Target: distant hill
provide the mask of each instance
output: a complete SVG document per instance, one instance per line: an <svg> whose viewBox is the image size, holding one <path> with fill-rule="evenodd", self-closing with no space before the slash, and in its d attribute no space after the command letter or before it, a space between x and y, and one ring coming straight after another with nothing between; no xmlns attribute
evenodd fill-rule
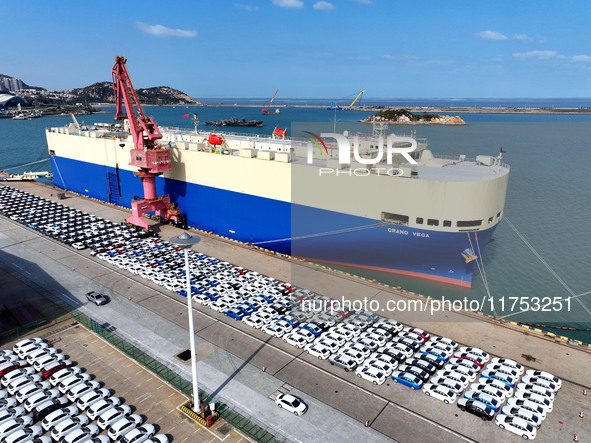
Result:
<svg viewBox="0 0 591 443"><path fill-rule="evenodd" d="M156 105L187 103L188 104L197 104L197 101L181 91L165 86L159 86L150 88L136 90L141 104L158 104ZM111 82L101 82L82 88L73 89L70 93L75 96L78 101L83 102L108 103L114 103L115 100L113 90L113 86Z"/></svg>

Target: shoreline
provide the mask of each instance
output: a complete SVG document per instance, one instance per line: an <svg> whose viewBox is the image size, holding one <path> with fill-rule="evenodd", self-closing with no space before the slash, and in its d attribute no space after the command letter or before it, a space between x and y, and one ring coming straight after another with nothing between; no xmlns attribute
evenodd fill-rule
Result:
<svg viewBox="0 0 591 443"><path fill-rule="evenodd" d="M414 113L463 113L486 114L570 114L587 115L591 114L591 108L530 108L508 107L432 107L392 106L368 106L364 107L358 107L351 109L343 108L338 111L354 111L377 112L392 109L404 109ZM208 107L219 108L263 108L258 104L221 104L181 105L142 105L146 107L152 107L156 106L161 107L198 108ZM325 109L328 111L333 111L325 105L274 105L273 108L284 109L294 108L299 109ZM108 107L104 103L102 107Z"/></svg>

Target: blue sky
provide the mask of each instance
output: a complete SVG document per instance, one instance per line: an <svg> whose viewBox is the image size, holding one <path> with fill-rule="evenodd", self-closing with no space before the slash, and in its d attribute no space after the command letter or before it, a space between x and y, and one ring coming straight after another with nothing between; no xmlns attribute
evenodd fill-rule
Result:
<svg viewBox="0 0 591 443"><path fill-rule="evenodd" d="M524 97L591 97L591 49L590 38L591 8L586 1L464 1L332 0L142 1L56 1L0 0L3 23L0 40L0 73L21 78L27 83L53 89L68 89L110 79L110 70L116 55L125 55L135 87L168 85L196 97L270 97L277 88L281 97L302 97L341 98L365 89L367 97L482 97L501 98Z"/></svg>

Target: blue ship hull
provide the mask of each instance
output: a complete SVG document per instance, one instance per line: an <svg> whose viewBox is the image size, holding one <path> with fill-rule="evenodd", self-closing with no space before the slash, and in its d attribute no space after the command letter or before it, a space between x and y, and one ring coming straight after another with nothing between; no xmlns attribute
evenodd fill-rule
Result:
<svg viewBox="0 0 591 443"><path fill-rule="evenodd" d="M475 261L467 263L461 253L467 250L479 256L492 236L495 227L475 233L456 233L422 230L380 223L381 221L335 212L165 178L157 177L156 182L158 195L166 194L181 208L189 226L286 254L317 261L407 275L470 288ZM133 198L143 196L141 181L128 171L52 155L51 160L55 186L129 208Z"/></svg>

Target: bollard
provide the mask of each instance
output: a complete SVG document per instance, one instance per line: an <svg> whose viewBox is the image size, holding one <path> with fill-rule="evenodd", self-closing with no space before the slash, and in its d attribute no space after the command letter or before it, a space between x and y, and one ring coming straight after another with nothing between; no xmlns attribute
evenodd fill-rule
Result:
<svg viewBox="0 0 591 443"><path fill-rule="evenodd" d="M369 420L366 420L365 423L365 427L369 427Z"/></svg>
<svg viewBox="0 0 591 443"><path fill-rule="evenodd" d="M266 367L264 365L262 368L263 373L264 372L266 371Z"/></svg>
<svg viewBox="0 0 591 443"><path fill-rule="evenodd" d="M583 389L583 395L585 395L586 397L587 393L587 389L585 389L587 388Z"/></svg>
<svg viewBox="0 0 591 443"><path fill-rule="evenodd" d="M575 433L573 440L574 442L578 442L579 441L578 439L578 435L576 434Z"/></svg>
<svg viewBox="0 0 591 443"><path fill-rule="evenodd" d="M584 418L584 413L581 409L581 413L580 411L579 416L581 418Z"/></svg>

